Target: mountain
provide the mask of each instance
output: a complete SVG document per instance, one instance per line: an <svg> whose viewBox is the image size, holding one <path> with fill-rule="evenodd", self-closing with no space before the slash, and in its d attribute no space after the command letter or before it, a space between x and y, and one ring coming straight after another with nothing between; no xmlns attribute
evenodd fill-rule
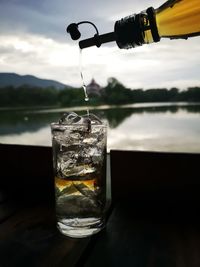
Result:
<svg viewBox="0 0 200 267"><path fill-rule="evenodd" d="M0 73L0 88L8 86L18 87L24 85L39 87L43 88L50 87L54 87L57 89L62 89L71 86L68 86L59 82L52 80L43 79L30 75L20 75L13 73Z"/></svg>

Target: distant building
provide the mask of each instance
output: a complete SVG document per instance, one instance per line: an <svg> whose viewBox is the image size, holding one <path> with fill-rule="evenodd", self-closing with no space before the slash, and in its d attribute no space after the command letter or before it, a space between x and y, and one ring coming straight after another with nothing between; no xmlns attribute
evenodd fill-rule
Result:
<svg viewBox="0 0 200 267"><path fill-rule="evenodd" d="M87 91L88 95L96 95L100 96L102 92L102 87L98 84L96 82L93 78L91 81L87 86Z"/></svg>

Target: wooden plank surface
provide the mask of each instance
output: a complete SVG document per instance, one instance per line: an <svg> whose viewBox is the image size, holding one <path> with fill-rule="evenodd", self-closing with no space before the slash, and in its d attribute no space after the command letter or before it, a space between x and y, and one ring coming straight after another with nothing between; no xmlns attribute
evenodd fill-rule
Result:
<svg viewBox="0 0 200 267"><path fill-rule="evenodd" d="M143 210L135 210L131 207L134 203L125 202L125 203L120 202L116 205L107 225L106 230L99 235L96 241L91 248L90 252L82 265L85 267L94 267L108 266L121 267L121 266L132 267L196 267L200 266L200 221L198 216L188 218L187 214L181 217L177 216L169 216L166 214L161 217L157 214L145 214Z"/></svg>
<svg viewBox="0 0 200 267"><path fill-rule="evenodd" d="M0 266L12 267L25 266L34 267L53 266L57 267L68 266L75 266L90 240L89 238L79 239L74 239L63 236L58 231L55 226L55 221L53 207L39 206L37 207L30 207L19 211L7 220L0 224Z"/></svg>

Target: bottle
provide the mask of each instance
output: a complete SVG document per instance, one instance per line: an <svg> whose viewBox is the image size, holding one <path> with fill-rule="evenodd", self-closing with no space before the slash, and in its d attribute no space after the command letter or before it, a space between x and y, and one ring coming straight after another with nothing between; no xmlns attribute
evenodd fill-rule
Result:
<svg viewBox="0 0 200 267"><path fill-rule="evenodd" d="M131 48L145 44L149 44L153 42L159 42L161 38L178 39L188 39L186 38L200 35L200 0L169 0L159 7L160 8L155 9L151 7L141 13L132 15L115 22L114 32L109 33L101 35L96 35L92 38L87 39L79 42L79 46L81 49L95 45L99 47L103 43L115 41L120 49L124 48L126 49Z"/></svg>

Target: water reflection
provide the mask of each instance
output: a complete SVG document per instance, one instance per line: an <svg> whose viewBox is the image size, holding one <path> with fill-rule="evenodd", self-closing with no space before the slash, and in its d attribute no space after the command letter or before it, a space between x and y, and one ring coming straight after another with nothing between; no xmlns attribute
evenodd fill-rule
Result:
<svg viewBox="0 0 200 267"><path fill-rule="evenodd" d="M180 104L166 103L160 103L160 106L158 103L154 104L148 105L150 104L143 105L145 104L137 105L132 105L132 107L126 106L106 109L102 111L94 111L95 114L99 116L104 118L108 121L110 129L111 128L115 128L119 126L125 119L129 117L133 114L155 113L157 114L170 113L174 114L178 112L182 112L183 111L187 113L200 113L200 104L187 104L185 103L181 105Z"/></svg>
<svg viewBox="0 0 200 267"><path fill-rule="evenodd" d="M106 121L107 121L109 126L108 135L108 149L154 150L171 151L200 152L200 142L199 138L200 132L200 104L189 104L160 103L162 104L138 104L122 107L103 107L90 111ZM57 121L64 110L56 110L52 111L44 110L33 111L27 110L19 111L0 111L0 143L14 143L40 145L51 145L50 127L49 126L51 122ZM79 110L77 113L81 115L86 112Z"/></svg>
<svg viewBox="0 0 200 267"><path fill-rule="evenodd" d="M24 132L35 132L44 127L49 125L51 121L52 122L58 120L59 114L55 113L56 114L52 113L46 114L48 113L41 114L33 113L30 111L1 111L0 114L0 135L13 134L20 134Z"/></svg>

